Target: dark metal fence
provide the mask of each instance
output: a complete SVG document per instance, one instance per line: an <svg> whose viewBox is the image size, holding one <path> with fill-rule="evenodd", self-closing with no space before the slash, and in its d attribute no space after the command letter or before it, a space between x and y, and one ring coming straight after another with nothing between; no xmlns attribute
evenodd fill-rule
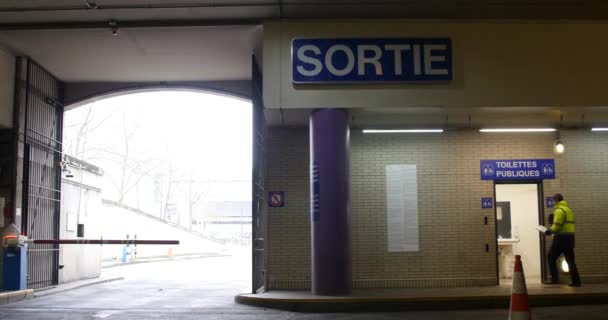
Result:
<svg viewBox="0 0 608 320"><path fill-rule="evenodd" d="M18 79L19 91L23 94L25 117L23 152L23 174L22 223L23 233L34 239L57 239L59 235L60 203L61 197L61 178L63 107L61 103L61 83L51 74L36 63L25 57L19 57L18 68L26 68L17 74L25 75L25 79ZM59 248L57 244L31 244L28 253L28 288L36 289L56 285L58 281L58 253Z"/></svg>
<svg viewBox="0 0 608 320"><path fill-rule="evenodd" d="M266 276L265 245L266 223L265 188L265 157L264 153L265 133L265 123L262 84L262 75L256 62L255 57L252 58L252 85L253 129L253 145L252 206L252 254L253 264L252 285L253 293L259 292L265 290Z"/></svg>

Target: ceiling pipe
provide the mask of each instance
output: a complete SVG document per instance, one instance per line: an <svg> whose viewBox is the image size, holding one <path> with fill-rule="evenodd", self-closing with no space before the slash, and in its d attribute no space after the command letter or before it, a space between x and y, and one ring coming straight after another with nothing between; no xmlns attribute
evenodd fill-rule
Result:
<svg viewBox="0 0 608 320"><path fill-rule="evenodd" d="M91 1L84 0L85 6L57 6L8 8L0 9L0 13L7 12L19 12L23 13L34 12L63 11L74 11L90 9L107 10L132 10L155 9L186 9L209 8L231 8L240 7L244 8L251 7L270 7L274 8L287 7L333 6L347 5L352 6L382 6L411 7L411 5L406 4L396 1L361 1L357 2L347 1L332 1L334 2L322 1L292 2L287 2L280 0L252 2L242 2L242 1L215 3L213 0L208 3L196 3L152 4L148 5L136 4L106 5L98 5Z"/></svg>
<svg viewBox="0 0 608 320"><path fill-rule="evenodd" d="M204 3L206 4L197 3L187 4L189 3L175 4L160 4L148 5L134 4L112 5L95 5L97 10L132 10L155 9L186 9L209 8L223 8L246 7L278 7L278 1L264 1L266 2L248 3L239 2L218 4L216 3ZM17 12L21 13L59 11L77 11L81 10L92 9L94 3L89 1L84 0L85 4L84 6L50 6L11 8L0 9L0 13L7 12Z"/></svg>
<svg viewBox="0 0 608 320"><path fill-rule="evenodd" d="M264 20L260 19L197 19L195 20L158 20L136 21L118 21L121 29L138 28L161 28L184 27L241 26L257 26L262 24ZM34 23L0 24L0 31L29 30L57 30L80 29L108 29L109 21L97 21L95 22L62 22Z"/></svg>

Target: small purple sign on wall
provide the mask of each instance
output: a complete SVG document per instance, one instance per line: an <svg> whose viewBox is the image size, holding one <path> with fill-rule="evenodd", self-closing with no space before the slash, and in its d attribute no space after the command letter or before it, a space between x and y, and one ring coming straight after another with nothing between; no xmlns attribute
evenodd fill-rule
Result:
<svg viewBox="0 0 608 320"><path fill-rule="evenodd" d="M269 207L284 207L285 203L285 193L283 192L269 192L268 197L268 203Z"/></svg>
<svg viewBox="0 0 608 320"><path fill-rule="evenodd" d="M320 172L319 163L313 163L312 186L312 222L316 222L320 221Z"/></svg>
<svg viewBox="0 0 608 320"><path fill-rule="evenodd" d="M493 206L493 199L491 198L482 198L482 202L481 200L482 205L482 209L491 209Z"/></svg>
<svg viewBox="0 0 608 320"><path fill-rule="evenodd" d="M553 208L555 204L554 203L553 197L546 197L546 204L547 208Z"/></svg>

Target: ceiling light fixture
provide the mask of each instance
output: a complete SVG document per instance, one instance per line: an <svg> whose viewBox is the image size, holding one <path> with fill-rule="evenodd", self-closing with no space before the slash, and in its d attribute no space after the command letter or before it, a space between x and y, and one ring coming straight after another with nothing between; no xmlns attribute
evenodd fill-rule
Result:
<svg viewBox="0 0 608 320"><path fill-rule="evenodd" d="M99 8L97 4L94 1L90 0L84 0L85 4L86 5L88 9L97 9Z"/></svg>
<svg viewBox="0 0 608 320"><path fill-rule="evenodd" d="M553 128L496 128L494 129L482 129L478 130L481 132L488 133L493 133L498 132L502 133L505 132L510 133L508 132L514 133L535 132L554 132L557 130Z"/></svg>
<svg viewBox="0 0 608 320"><path fill-rule="evenodd" d="M560 157L564 154L565 150L565 143L561 138L560 131L556 131L556 139L553 144L553 152L555 156ZM562 127L563 115L560 111L560 119L559 126L560 130Z"/></svg>
<svg viewBox="0 0 608 320"><path fill-rule="evenodd" d="M371 129L365 129L364 128L363 133L441 133L445 130L441 129L391 129L387 130Z"/></svg>
<svg viewBox="0 0 608 320"><path fill-rule="evenodd" d="M563 140L562 141L558 132L557 137L553 144L553 151L556 156L561 156L564 154L565 150L565 144Z"/></svg>
<svg viewBox="0 0 608 320"><path fill-rule="evenodd" d="M597 127L590 129L593 131L599 132L602 131L608 131L608 127Z"/></svg>
<svg viewBox="0 0 608 320"><path fill-rule="evenodd" d="M113 36L117 36L119 33L119 28L118 23L117 21L112 19L108 21L108 25L110 28L111 32Z"/></svg>

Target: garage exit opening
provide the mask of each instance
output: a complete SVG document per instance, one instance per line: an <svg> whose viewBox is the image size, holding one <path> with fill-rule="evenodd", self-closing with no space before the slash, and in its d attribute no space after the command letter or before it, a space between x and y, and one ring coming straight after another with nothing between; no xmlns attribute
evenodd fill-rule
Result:
<svg viewBox="0 0 608 320"><path fill-rule="evenodd" d="M176 90L133 93L97 100L66 111L64 125L64 157L62 173L61 239L173 239L181 241L178 246L61 246L59 283L128 270L127 275L137 279L152 279L183 280L192 285L199 281L230 281L224 287L230 291L229 295L250 291L251 272L252 192L252 109L250 101L210 93ZM163 267L145 266L140 262L154 262Z"/></svg>

